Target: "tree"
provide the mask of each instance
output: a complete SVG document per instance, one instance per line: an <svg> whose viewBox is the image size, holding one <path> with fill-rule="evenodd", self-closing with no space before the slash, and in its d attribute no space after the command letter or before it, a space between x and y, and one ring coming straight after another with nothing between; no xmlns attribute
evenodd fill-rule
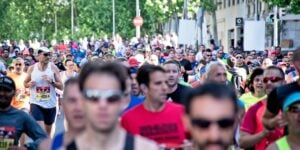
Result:
<svg viewBox="0 0 300 150"><path fill-rule="evenodd" d="M286 7L287 7L290 12L292 13L299 14L300 12L300 4L299 0L264 0L271 6Z"/></svg>

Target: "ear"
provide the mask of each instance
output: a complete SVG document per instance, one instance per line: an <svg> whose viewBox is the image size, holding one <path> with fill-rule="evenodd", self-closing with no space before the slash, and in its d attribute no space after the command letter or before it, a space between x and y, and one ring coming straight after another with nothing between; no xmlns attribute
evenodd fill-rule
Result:
<svg viewBox="0 0 300 150"><path fill-rule="evenodd" d="M148 89L148 88L145 84L141 84L140 87L143 93L147 93Z"/></svg>

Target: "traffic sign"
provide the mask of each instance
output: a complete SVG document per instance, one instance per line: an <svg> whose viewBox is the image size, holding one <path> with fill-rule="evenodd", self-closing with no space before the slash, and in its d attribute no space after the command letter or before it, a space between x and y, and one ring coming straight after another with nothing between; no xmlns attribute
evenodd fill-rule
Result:
<svg viewBox="0 0 300 150"><path fill-rule="evenodd" d="M137 16L133 19L132 23L133 21L133 25L137 27L138 25L138 27L142 26L144 22L142 17L141 16Z"/></svg>
<svg viewBox="0 0 300 150"><path fill-rule="evenodd" d="M236 21L236 26L243 26L244 23L243 18L240 17L236 18L236 19L235 23Z"/></svg>

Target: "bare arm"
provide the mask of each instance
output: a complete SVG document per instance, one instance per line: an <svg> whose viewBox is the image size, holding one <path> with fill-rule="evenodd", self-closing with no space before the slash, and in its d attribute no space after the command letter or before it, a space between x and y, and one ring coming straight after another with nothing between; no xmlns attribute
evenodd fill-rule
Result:
<svg viewBox="0 0 300 150"><path fill-rule="evenodd" d="M54 65L52 65L52 68L54 72L54 77L55 81L54 79L53 84L57 89L62 90L63 90L63 85L60 75L59 69Z"/></svg>
<svg viewBox="0 0 300 150"><path fill-rule="evenodd" d="M29 88L33 85L31 81L31 74L33 70L33 66L30 66L27 71L27 75L24 81L24 84L25 88Z"/></svg>
<svg viewBox="0 0 300 150"><path fill-rule="evenodd" d="M260 132L255 134L250 134L246 132L242 131L240 133L239 144L240 142L240 147L245 149L248 148L253 147L258 143L265 137L269 134L269 131L268 130L264 130Z"/></svg>

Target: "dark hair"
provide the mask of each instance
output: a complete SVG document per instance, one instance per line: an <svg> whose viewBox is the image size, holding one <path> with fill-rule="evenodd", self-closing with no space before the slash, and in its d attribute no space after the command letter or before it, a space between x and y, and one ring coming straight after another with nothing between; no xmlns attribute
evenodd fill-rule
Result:
<svg viewBox="0 0 300 150"><path fill-rule="evenodd" d="M67 62L74 62L70 59L66 59L64 63L65 67L67 64Z"/></svg>
<svg viewBox="0 0 300 150"><path fill-rule="evenodd" d="M192 89L186 94L186 98L185 109L187 114L190 114L192 102L196 100L195 98L198 97L206 95L212 96L214 98L221 101L221 100L225 100L229 99L232 103L234 105L234 109L235 115L238 111L237 98L237 96L234 89L231 86L223 84L211 82L209 83L205 83L202 85L196 88Z"/></svg>
<svg viewBox="0 0 300 150"><path fill-rule="evenodd" d="M66 80L64 84L64 89L65 89L69 86L75 84L79 84L79 79L76 75L76 77L72 77ZM63 96L64 98L67 92L66 91L68 90L64 90L63 92Z"/></svg>
<svg viewBox="0 0 300 150"><path fill-rule="evenodd" d="M123 93L126 89L126 80L128 75L126 70L125 67L118 63L114 62L105 62L101 63L93 61L94 62L87 62L83 67L79 75L79 83L80 91L83 91L84 87L84 84L87 78L92 74L108 74L115 77L118 81L120 84L120 89Z"/></svg>
<svg viewBox="0 0 300 150"><path fill-rule="evenodd" d="M171 64L175 64L177 66L179 71L181 70L181 65L178 61L174 60L170 60L166 61L163 65Z"/></svg>
<svg viewBox="0 0 300 150"><path fill-rule="evenodd" d="M279 71L282 78L284 79L285 78L285 74L283 70L279 67L275 66L270 66L265 69L267 70L275 70Z"/></svg>
<svg viewBox="0 0 300 150"><path fill-rule="evenodd" d="M149 85L150 79L150 75L155 72L161 72L165 73L165 70L160 66L158 66L150 64L146 64L142 66L141 66L138 71L137 74L137 83L138 81L139 85L144 84L147 86Z"/></svg>
<svg viewBox="0 0 300 150"><path fill-rule="evenodd" d="M253 86L254 78L257 76L263 75L264 71L262 68L257 68L253 70L252 74L251 74L249 79L248 86L249 90L253 93L255 92Z"/></svg>

